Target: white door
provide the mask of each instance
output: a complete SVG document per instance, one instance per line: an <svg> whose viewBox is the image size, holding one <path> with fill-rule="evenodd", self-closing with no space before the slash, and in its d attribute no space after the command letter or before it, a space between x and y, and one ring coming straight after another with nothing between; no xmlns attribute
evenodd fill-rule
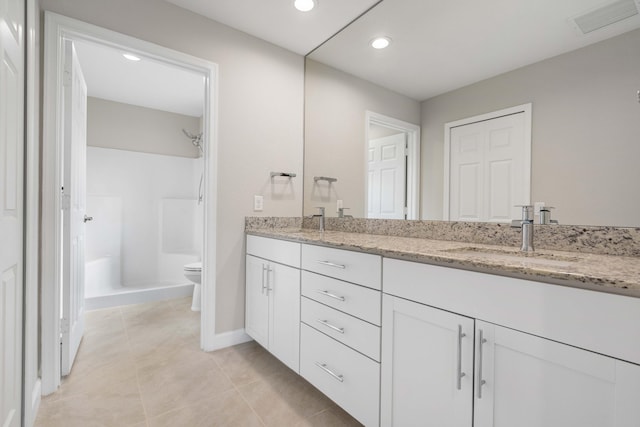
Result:
<svg viewBox="0 0 640 427"><path fill-rule="evenodd" d="M526 134L525 113L521 112L500 117L450 128L449 179L449 201L449 218L444 219L464 221L508 222L521 217L520 211L514 205L529 204L530 184L530 151Z"/></svg>
<svg viewBox="0 0 640 427"><path fill-rule="evenodd" d="M262 259L247 254L246 259L246 281L245 296L246 300L245 307L245 327L246 333L262 346L265 348L269 348L269 299L266 292L267 284L267 276L268 262Z"/></svg>
<svg viewBox="0 0 640 427"><path fill-rule="evenodd" d="M64 136L63 217L63 275L61 335L62 341L61 352L61 375L69 374L84 332L85 235L86 190L86 86L73 43L67 40L65 46L64 95Z"/></svg>
<svg viewBox="0 0 640 427"><path fill-rule="evenodd" d="M381 425L403 427L419 426L456 427L468 427L472 426L474 320L466 317L388 295L383 295L381 386Z"/></svg>
<svg viewBox="0 0 640 427"><path fill-rule="evenodd" d="M397 219L405 219L406 193L406 133L401 133L394 135L370 140L368 151L368 171L367 186L368 218Z"/></svg>
<svg viewBox="0 0 640 427"><path fill-rule="evenodd" d="M475 427L635 427L640 425L640 366L624 362L580 349L484 322L476 321L476 340L480 339L481 331L486 343L477 342L476 359L476 376ZM486 382L480 388L480 381Z"/></svg>
<svg viewBox="0 0 640 427"><path fill-rule="evenodd" d="M273 263L269 263L267 274L267 290L270 300L270 323L269 350L284 363L296 372L299 372L300 310L300 270L295 268Z"/></svg>
<svg viewBox="0 0 640 427"><path fill-rule="evenodd" d="M21 425L22 347L23 247L24 243L23 224L23 198L24 192L23 177L24 133L23 119L24 91L24 42L25 6L23 0L0 0L0 214L0 425L7 427L17 427Z"/></svg>

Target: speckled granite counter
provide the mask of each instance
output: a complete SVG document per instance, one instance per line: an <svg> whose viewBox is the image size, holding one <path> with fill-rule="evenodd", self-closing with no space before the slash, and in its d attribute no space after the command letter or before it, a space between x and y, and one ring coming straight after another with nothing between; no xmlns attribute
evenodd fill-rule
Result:
<svg viewBox="0 0 640 427"><path fill-rule="evenodd" d="M281 239L377 254L385 257L432 264L537 281L625 295L636 297L640 297L640 258L629 256L617 256L543 249L537 250L531 255L522 254L516 246L502 246L473 243L339 231L317 231L300 227L301 223L293 221L280 228L272 226L262 227L247 226L247 234Z"/></svg>

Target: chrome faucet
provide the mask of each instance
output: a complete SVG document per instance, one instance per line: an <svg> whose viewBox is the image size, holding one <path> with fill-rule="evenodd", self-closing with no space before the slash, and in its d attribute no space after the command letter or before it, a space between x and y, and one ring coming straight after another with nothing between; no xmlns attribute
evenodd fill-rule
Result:
<svg viewBox="0 0 640 427"><path fill-rule="evenodd" d="M319 231L324 233L325 229L325 207L317 207L318 210L319 208L319 214L312 215L312 218L318 217L319 219Z"/></svg>
<svg viewBox="0 0 640 427"><path fill-rule="evenodd" d="M512 227L522 228L522 239L521 252L534 252L534 246L533 242L534 234L533 205L517 205L522 207L522 220L512 220Z"/></svg>

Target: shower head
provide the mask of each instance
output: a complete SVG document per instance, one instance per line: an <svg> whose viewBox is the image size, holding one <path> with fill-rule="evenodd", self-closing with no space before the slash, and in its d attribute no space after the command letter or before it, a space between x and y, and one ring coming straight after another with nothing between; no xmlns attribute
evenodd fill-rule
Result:
<svg viewBox="0 0 640 427"><path fill-rule="evenodd" d="M190 139L193 145L196 146L202 153L203 149L201 144L202 140L202 137L203 133L195 134L193 134L183 128L182 131L186 137L187 136Z"/></svg>

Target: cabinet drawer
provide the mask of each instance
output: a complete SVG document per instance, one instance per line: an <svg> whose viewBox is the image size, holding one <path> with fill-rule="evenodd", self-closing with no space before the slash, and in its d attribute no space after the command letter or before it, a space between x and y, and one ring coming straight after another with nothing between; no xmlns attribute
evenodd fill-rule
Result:
<svg viewBox="0 0 640 427"><path fill-rule="evenodd" d="M306 270L347 281L375 289L381 290L381 257L376 255L362 253L311 245L303 245L302 250L302 268Z"/></svg>
<svg viewBox="0 0 640 427"><path fill-rule="evenodd" d="M307 298L303 297L301 303L301 320L308 325L321 332L326 334L352 348L379 362L380 360L380 328L376 326L334 309Z"/></svg>
<svg viewBox="0 0 640 427"><path fill-rule="evenodd" d="M246 245L247 254L249 254L293 267L300 268L300 263L301 243L292 242L258 236L248 235Z"/></svg>
<svg viewBox="0 0 640 427"><path fill-rule="evenodd" d="M301 345L300 374L312 384L366 426L379 426L379 399L380 365L370 359L302 323L301 328Z"/></svg>
<svg viewBox="0 0 640 427"><path fill-rule="evenodd" d="M372 289L309 272L303 270L302 275L302 295L379 326L381 323L381 292Z"/></svg>

